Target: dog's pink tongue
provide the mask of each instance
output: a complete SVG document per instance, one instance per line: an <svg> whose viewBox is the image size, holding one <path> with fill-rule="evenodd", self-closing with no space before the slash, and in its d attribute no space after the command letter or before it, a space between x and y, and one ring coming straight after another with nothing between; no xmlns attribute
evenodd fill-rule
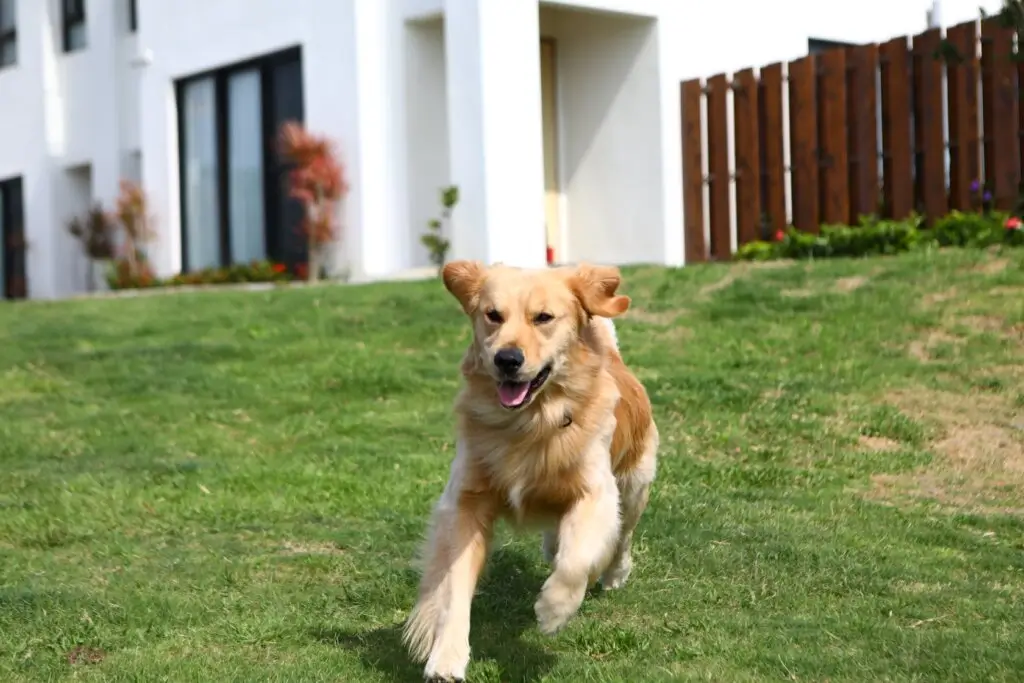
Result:
<svg viewBox="0 0 1024 683"><path fill-rule="evenodd" d="M499 401L506 407L515 407L523 403L529 391L529 382L523 382L519 383L511 382L502 382L498 387Z"/></svg>

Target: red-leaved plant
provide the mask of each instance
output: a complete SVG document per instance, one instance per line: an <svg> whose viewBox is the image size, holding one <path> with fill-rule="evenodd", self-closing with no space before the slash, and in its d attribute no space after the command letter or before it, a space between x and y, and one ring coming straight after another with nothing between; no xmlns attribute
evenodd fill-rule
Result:
<svg viewBox="0 0 1024 683"><path fill-rule="evenodd" d="M322 265L321 261L325 247L338 239L340 230L337 219L337 206L347 193L349 188L342 165L337 157L333 143L326 137L311 133L296 121L284 122L280 130L280 151L283 157L294 164L290 177L290 195L303 204L305 211L301 229L307 240L308 250L308 280L315 281L319 276Z"/></svg>
<svg viewBox="0 0 1024 683"><path fill-rule="evenodd" d="M138 184L128 180L121 180L120 191L114 212L122 228L124 241L122 245L123 257L126 263L129 276L133 278L144 278L150 276L145 247L156 236L152 226L153 220L149 213L148 202L145 192Z"/></svg>

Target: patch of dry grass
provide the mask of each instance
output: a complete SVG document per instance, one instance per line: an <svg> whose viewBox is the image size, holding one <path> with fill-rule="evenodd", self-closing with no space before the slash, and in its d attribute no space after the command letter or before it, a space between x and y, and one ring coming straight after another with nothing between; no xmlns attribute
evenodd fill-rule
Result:
<svg viewBox="0 0 1024 683"><path fill-rule="evenodd" d="M988 511L1024 511L1024 432L1014 426L1015 410L1004 397L993 394L959 394L915 388L889 393L884 401L907 415L932 426L935 432L927 447L936 455L931 464L908 473L874 475L871 498L896 499L901 497L926 498L943 505Z"/></svg>

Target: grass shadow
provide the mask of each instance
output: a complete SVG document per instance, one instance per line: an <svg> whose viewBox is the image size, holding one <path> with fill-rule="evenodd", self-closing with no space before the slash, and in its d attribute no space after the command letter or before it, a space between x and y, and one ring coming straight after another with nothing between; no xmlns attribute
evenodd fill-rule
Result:
<svg viewBox="0 0 1024 683"><path fill-rule="evenodd" d="M555 655L521 637L536 625L533 604L545 577L539 565L516 550L504 549L493 552L474 599L472 613L472 662L492 662L501 672L501 681L528 683L540 680L555 664ZM312 635L318 640L340 646L357 652L364 667L381 673L387 681L398 683L422 681L422 666L411 661L401 642L402 623L366 631L347 631L327 628L314 631ZM467 678L473 679L473 664Z"/></svg>

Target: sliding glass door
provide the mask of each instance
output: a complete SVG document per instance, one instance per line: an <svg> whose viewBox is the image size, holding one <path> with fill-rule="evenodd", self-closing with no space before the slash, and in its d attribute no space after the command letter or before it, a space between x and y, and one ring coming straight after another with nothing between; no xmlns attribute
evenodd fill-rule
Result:
<svg viewBox="0 0 1024 683"><path fill-rule="evenodd" d="M177 84L181 151L183 269L191 270L268 258L292 266L307 259L305 244L297 231L302 218L301 206L288 195L287 168L278 157L277 140L281 124L288 120L303 121L303 94L301 54L297 48L185 79Z"/></svg>
<svg viewBox="0 0 1024 683"><path fill-rule="evenodd" d="M220 200L219 194L218 141L216 121L215 85L212 76L186 83L182 90L185 137L183 165L184 185L183 192L184 198L185 252L189 269L200 269L220 265L222 260L219 228Z"/></svg>
<svg viewBox="0 0 1024 683"><path fill-rule="evenodd" d="M231 261L237 263L266 258L267 254L265 227L262 129L261 80L259 69L251 69L228 76L227 119L229 135L228 146L228 191L230 199L229 226Z"/></svg>

